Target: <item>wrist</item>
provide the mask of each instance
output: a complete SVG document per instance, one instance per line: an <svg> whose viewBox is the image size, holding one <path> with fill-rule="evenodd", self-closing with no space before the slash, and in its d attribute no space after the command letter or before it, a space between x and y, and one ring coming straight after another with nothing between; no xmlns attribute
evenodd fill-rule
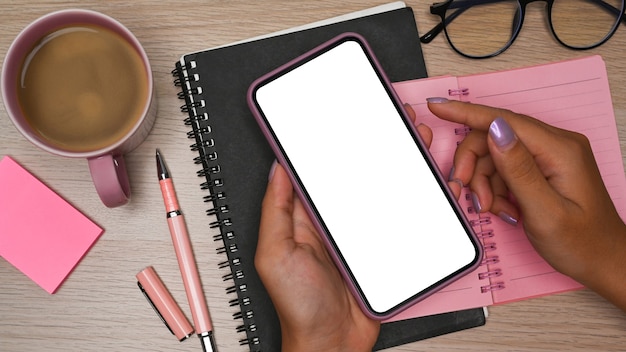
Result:
<svg viewBox="0 0 626 352"><path fill-rule="evenodd" d="M336 352L347 351L349 350L342 347L340 341L330 338L323 339L311 337L312 338L293 338L293 336L283 336L282 343L282 352L308 352L321 351Z"/></svg>
<svg viewBox="0 0 626 352"><path fill-rule="evenodd" d="M613 227L614 231L610 234L603 235L609 240L604 241L605 246L602 253L599 254L590 269L580 281L589 288L596 292L621 309L626 311L626 296L623 294L626 290L626 224L620 220L619 225Z"/></svg>
<svg viewBox="0 0 626 352"><path fill-rule="evenodd" d="M366 337L362 336L356 339L349 336L349 333L317 334L312 333L306 334L294 334L289 331L282 330L282 352L316 352L320 351L331 352L357 352L364 351L371 352L376 339L371 340L370 336Z"/></svg>

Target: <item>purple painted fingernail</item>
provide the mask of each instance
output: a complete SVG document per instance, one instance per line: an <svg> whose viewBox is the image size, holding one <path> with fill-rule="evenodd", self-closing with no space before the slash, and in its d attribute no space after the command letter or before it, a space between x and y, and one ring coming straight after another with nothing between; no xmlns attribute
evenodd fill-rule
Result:
<svg viewBox="0 0 626 352"><path fill-rule="evenodd" d="M518 223L518 220L509 214L505 212L500 212L498 215L500 218L501 219L507 223L515 227Z"/></svg>
<svg viewBox="0 0 626 352"><path fill-rule="evenodd" d="M448 181L452 181L454 178L455 166L453 165L450 170L448 177Z"/></svg>
<svg viewBox="0 0 626 352"><path fill-rule="evenodd" d="M491 124L489 128L489 133L493 140L500 150L505 150L509 147L513 145L517 138L513 130L509 124L501 117L497 117Z"/></svg>
<svg viewBox="0 0 626 352"><path fill-rule="evenodd" d="M482 206L478 197L476 193L472 192L471 195L471 199L474 209L476 213L480 213L482 210Z"/></svg>
<svg viewBox="0 0 626 352"><path fill-rule="evenodd" d="M278 163L275 159L273 163L272 163L268 177L268 182L271 182L273 178L276 168L278 164Z"/></svg>
<svg viewBox="0 0 626 352"><path fill-rule="evenodd" d="M445 103L449 102L450 101L446 98L442 97L430 97L426 99L428 103L438 104Z"/></svg>

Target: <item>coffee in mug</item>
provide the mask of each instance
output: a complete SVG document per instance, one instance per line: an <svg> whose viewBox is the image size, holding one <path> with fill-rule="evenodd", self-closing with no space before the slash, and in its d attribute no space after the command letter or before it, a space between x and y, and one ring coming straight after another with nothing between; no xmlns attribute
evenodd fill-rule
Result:
<svg viewBox="0 0 626 352"><path fill-rule="evenodd" d="M132 33L116 20L97 12L85 10L63 10L46 15L27 26L14 41L7 54L2 71L2 95L10 118L20 132L34 144L54 154L71 157L87 158L91 174L97 191L104 204L111 208L129 202L130 188L123 155L136 147L146 138L154 123L156 116L156 106L151 69L146 53Z"/></svg>
<svg viewBox="0 0 626 352"><path fill-rule="evenodd" d="M57 148L73 152L87 152L100 149L112 144L126 135L141 117L144 102L148 99L147 74L139 54L124 38L107 28L94 25L74 25L57 29L43 37L26 56L20 68L20 77L16 87L19 104L29 125L44 139Z"/></svg>

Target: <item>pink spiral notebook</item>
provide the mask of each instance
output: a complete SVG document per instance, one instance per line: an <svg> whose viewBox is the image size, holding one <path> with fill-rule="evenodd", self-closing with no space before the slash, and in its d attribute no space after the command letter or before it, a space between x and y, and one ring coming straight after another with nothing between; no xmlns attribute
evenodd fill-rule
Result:
<svg viewBox="0 0 626 352"><path fill-rule="evenodd" d="M558 127L583 133L589 138L605 184L622 218L626 219L626 180L605 64L599 55L584 58L519 69L458 77L447 76L395 83L394 87L402 101L411 105L416 112L419 121L428 125L433 129L434 135L431 151L443 173L448 175L456 146L468 132L465 126L440 120L431 114L426 105L426 98L438 96L481 104L501 107L532 116ZM460 202L485 248L483 264L478 269L392 319L396 320L470 308L489 306L582 288L581 284L557 272L538 255L528 240L521 225L513 227L488 213L479 214L474 213L467 188L461 196Z"/></svg>
<svg viewBox="0 0 626 352"><path fill-rule="evenodd" d="M54 293L102 233L103 230L8 156L0 159L0 255L49 293Z"/></svg>

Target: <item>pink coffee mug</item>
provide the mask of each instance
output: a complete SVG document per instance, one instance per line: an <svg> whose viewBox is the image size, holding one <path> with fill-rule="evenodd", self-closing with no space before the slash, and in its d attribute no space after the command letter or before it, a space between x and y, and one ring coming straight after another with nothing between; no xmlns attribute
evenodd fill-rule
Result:
<svg viewBox="0 0 626 352"><path fill-rule="evenodd" d="M2 69L1 85L2 95L9 117L18 130L32 143L44 150L62 156L87 159L91 175L98 194L104 204L108 207L114 207L126 204L130 198L130 185L123 155L137 147L148 135L156 118L156 100L150 63L144 50L134 35L120 23L111 17L90 10L70 9L50 13L36 20L21 31L8 50ZM112 143L96 150L82 151L74 151L66 150L54 145L37 133L28 122L19 103L17 82L20 77L22 64L25 58L33 48L43 37L60 28L74 25L92 25L103 27L116 33L134 48L141 59L147 78L147 99L141 103L143 107L139 116L130 130Z"/></svg>

